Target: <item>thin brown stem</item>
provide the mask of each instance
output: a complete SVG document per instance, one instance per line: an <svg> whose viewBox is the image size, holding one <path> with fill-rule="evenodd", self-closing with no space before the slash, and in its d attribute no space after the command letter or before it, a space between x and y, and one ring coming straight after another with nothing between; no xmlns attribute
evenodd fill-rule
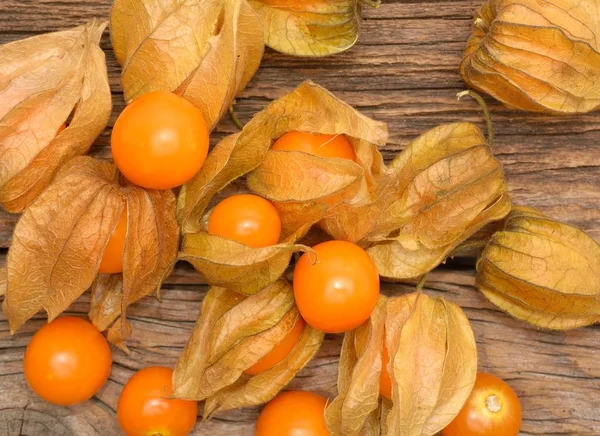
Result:
<svg viewBox="0 0 600 436"><path fill-rule="evenodd" d="M494 138L494 131L489 110L487 105L484 99L480 95L475 92L471 90L466 90L456 94L459 101L463 96L467 95L477 101L483 110L487 126L488 134L488 142L491 148L493 146Z"/></svg>

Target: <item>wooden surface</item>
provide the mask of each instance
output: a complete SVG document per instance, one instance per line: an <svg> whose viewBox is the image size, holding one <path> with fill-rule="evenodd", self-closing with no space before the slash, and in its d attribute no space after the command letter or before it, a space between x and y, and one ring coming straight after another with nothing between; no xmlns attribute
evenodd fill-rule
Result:
<svg viewBox="0 0 600 436"><path fill-rule="evenodd" d="M362 36L356 47L346 53L326 59L294 59L267 50L261 69L235 107L243 122L271 101L309 77L368 115L388 123L392 138L383 151L388 160L418 134L441 123L462 120L481 122L480 110L472 100L457 101L454 95L465 87L457 71L462 50L470 31L471 17L480 0L387 1L377 10L366 10ZM520 396L523 408L523 435L600 435L600 360L596 349L600 343L600 328L594 327L568 332L543 332L510 318L492 306L475 290L471 266L450 265L433 274L425 289L433 295L442 295L465 309L477 338L481 370L490 371L510 382ZM54 407L39 401L26 387L22 373L22 355L32 333L45 321L41 314L31 321L15 336L0 338L0 435L45 435L108 436L120 434L114 416L120 388L135 370L151 364L173 364L187 339L206 289L192 269L181 264L165 286L162 304L149 297L130 309L134 328L130 357L114 349L114 365L109 382L90 402L71 408ZM555 217L580 226L600 241L600 113L571 117L551 117L511 112L490 100L497 135L495 152L504 164L514 201L540 208ZM0 43L83 23L94 17L108 17L111 0L0 0ZM317 358L294 381L291 387L316 390L331 395L334 391L341 336L329 335ZM208 422L197 424L194 435L252 435L258 408L225 413ZM119 71L106 33L102 43L107 55L115 109L111 125L124 104L119 88ZM17 218L0 211L0 263L10 242L10 234ZM92 154L108 158L109 128L98 139ZM213 141L236 130L228 117L217 127ZM87 310L87 294L71 307L71 313L84 314ZM411 286L385 284L386 293L410 291ZM0 318L0 336L9 331L4 318ZM242 187L238 182L230 190Z"/></svg>

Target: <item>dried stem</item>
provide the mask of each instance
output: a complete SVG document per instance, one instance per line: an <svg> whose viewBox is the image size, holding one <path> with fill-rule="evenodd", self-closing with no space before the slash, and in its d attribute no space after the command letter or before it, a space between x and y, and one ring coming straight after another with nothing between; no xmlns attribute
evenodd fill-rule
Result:
<svg viewBox="0 0 600 436"><path fill-rule="evenodd" d="M318 255L316 251L311 247L299 244L296 246L301 247L301 248L303 252L307 254L308 258L310 264L314 266L317 263L318 259ZM310 255L314 255L314 261L312 260L312 256Z"/></svg>
<svg viewBox="0 0 600 436"><path fill-rule="evenodd" d="M488 142L491 148L493 146L494 136L494 132L490 113L487 105L484 99L480 95L475 92L471 90L467 90L456 94L459 101L463 96L467 95L476 100L479 104L483 110L486 121L488 133Z"/></svg>
<svg viewBox="0 0 600 436"><path fill-rule="evenodd" d="M238 129L241 130L243 129L243 126L236 114L234 110L235 100L231 103L231 104L229 108L229 113L232 120Z"/></svg>
<svg viewBox="0 0 600 436"><path fill-rule="evenodd" d="M416 286L416 290L419 294L421 292L427 280L429 273L425 273L420 279Z"/></svg>

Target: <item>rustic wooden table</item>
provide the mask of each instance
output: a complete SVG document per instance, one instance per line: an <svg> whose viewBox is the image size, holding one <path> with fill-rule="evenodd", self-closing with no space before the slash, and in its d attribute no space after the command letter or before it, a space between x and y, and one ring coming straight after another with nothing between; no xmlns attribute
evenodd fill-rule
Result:
<svg viewBox="0 0 600 436"><path fill-rule="evenodd" d="M392 139L382 151L388 160L420 133L441 123L465 120L482 123L480 108L472 100L457 101L454 95L465 87L457 70L464 44L470 32L472 14L482 0L387 0L378 10L367 10L359 43L347 53L325 59L295 59L267 50L260 70L235 107L244 122L271 101L309 77L368 115L389 124ZM508 381L520 396L523 408L523 435L600 435L600 363L596 349L600 343L600 328L592 327L569 332L544 332L510 318L486 301L474 288L473 265L449 265L431 275L425 292L442 296L464 307L476 334L481 370L491 371ZM8 325L0 314L0 435L41 435L111 436L120 434L114 415L121 387L136 370L151 364L174 364L196 319L206 287L192 269L181 264L164 287L162 304L149 297L129 309L135 332L129 343L132 354L128 356L115 349L113 370L107 385L90 401L72 408L55 407L42 402L27 389L22 372L22 356L32 334L45 322L40 314L13 337L8 337ZM490 100L497 135L495 151L504 165L514 201L540 208L555 217L580 226L600 241L600 113L571 117L551 117L511 112ZM0 0L0 43L78 25L95 17L108 18L111 0ZM334 392L341 336L329 334L317 358L291 383L293 388L311 389L330 395ZM251 435L259 409L231 411L196 426L195 435ZM106 52L114 100L114 113L109 127L125 104L119 88L119 70L106 33L101 44ZM4 261L17 217L0 212L0 264ZM92 153L98 157L109 158L109 129L99 137ZM213 135L214 142L237 129L227 117ZM89 304L85 295L71 307L70 313L85 314ZM386 292L410 291L411 286L385 284ZM230 188L241 189L241 183Z"/></svg>

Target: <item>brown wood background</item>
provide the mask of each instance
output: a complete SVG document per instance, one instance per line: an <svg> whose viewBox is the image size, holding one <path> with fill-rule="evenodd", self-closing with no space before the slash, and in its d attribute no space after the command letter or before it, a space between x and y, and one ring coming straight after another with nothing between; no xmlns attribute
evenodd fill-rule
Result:
<svg viewBox="0 0 600 436"><path fill-rule="evenodd" d="M420 133L443 122L466 120L482 123L480 110L473 100L456 101L455 94L465 88L458 72L462 49L470 31L472 14L482 0L386 0L378 10L366 10L360 42L347 53L325 59L295 59L267 50L260 70L235 107L243 122L271 101L310 77L368 115L389 124L392 139L382 152L389 159ZM477 336L481 370L491 371L508 381L520 396L523 408L523 435L600 435L600 359L600 328L592 327L570 332L544 332L512 319L489 304L475 289L471 266L453 264L433 273L425 289L463 306ZM13 337L7 337L8 325L0 314L0 435L42 435L109 436L121 434L114 418L120 389L134 371L147 365L174 363L196 318L206 288L192 269L181 264L165 286L162 304L148 297L130 309L134 329L130 357L114 349L114 364L109 382L91 401L69 409L44 404L29 391L22 376L22 354L33 332L43 324L45 316L39 315ZM600 113L569 117L552 117L512 112L490 100L497 135L495 151L503 163L515 202L538 207L555 217L580 226L600 241ZM108 17L111 0L0 0L0 43L81 24L95 17ZM291 383L293 388L312 389L328 395L334 392L341 336L329 335L317 358ZM195 435L251 435L259 409L231 411L196 426ZM119 86L119 68L112 53L107 32L101 44L106 52L115 108L109 128L98 139L92 154L108 158L110 127L124 105ZM4 261L16 217L0 211L0 263ZM232 122L226 117L213 135L214 141L236 130ZM83 315L87 310L87 295L74 304L69 312ZM403 292L412 289L407 285L383 285L387 292Z"/></svg>

